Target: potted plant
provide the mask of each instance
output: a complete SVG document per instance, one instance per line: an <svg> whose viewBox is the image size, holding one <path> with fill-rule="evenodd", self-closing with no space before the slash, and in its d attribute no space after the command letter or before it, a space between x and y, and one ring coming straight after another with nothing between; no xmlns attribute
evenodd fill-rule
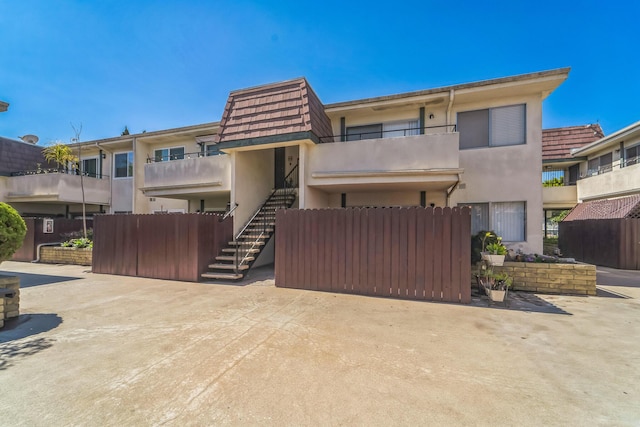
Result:
<svg viewBox="0 0 640 427"><path fill-rule="evenodd" d="M508 290L511 286L513 282L513 278L506 273L494 273L492 265L487 266L484 262L481 267L481 273L476 276L478 283L484 290L488 297L495 302L503 302L507 296Z"/></svg>
<svg viewBox="0 0 640 427"><path fill-rule="evenodd" d="M502 238L496 235L492 232L486 232L482 240L482 259L487 261L492 265L498 266L502 266L504 262L504 259L507 253L507 249L502 243ZM492 240L490 243L486 243L487 239Z"/></svg>

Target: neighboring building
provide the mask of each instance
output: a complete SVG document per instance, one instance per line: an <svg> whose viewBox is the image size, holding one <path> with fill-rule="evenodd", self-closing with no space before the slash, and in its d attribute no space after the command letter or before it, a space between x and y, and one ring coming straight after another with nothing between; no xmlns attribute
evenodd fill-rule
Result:
<svg viewBox="0 0 640 427"><path fill-rule="evenodd" d="M509 246L527 252L542 252L543 194L541 186L528 184L539 181L542 171L542 101L568 77L569 69L565 68L439 88L324 105L304 78L231 92L220 122L73 144L73 149L81 151L82 170L92 178L85 180L86 192L104 195L93 201L94 211L138 213L224 211L234 205L234 229L239 232L263 204L273 188L297 186L295 206L305 209L360 206L472 206L472 230L494 229ZM11 191L34 203L55 203L66 200L63 192L74 192L78 183L58 187L57 202L47 200L46 195L56 191L36 190L25 182L15 181Z"/></svg>
<svg viewBox="0 0 640 427"><path fill-rule="evenodd" d="M550 220L565 210L572 209L578 201L577 196L577 183L580 177L580 163L587 159L573 156L572 151L602 138L604 134L599 124L589 124L585 125L548 129L544 129L542 133L542 158L543 168L542 177L543 189L544 231L546 237L557 236L558 224Z"/></svg>
<svg viewBox="0 0 640 427"><path fill-rule="evenodd" d="M580 178L577 183L577 198L579 202L602 199L609 199L632 195L640 193L640 120L620 130L571 152L575 159L582 159L579 172Z"/></svg>

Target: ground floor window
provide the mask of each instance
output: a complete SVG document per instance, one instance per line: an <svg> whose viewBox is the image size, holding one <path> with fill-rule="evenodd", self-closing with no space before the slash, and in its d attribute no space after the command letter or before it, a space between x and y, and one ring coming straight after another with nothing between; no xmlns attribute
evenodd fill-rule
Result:
<svg viewBox="0 0 640 427"><path fill-rule="evenodd" d="M465 203L460 205L469 205L471 209L471 221L472 235L484 230L492 230L502 237L504 242L517 242L526 240L526 202L492 202L490 203Z"/></svg>

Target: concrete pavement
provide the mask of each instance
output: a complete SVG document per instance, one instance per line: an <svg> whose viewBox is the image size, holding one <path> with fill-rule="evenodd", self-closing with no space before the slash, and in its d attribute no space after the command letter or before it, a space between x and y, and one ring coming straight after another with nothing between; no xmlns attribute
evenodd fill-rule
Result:
<svg viewBox="0 0 640 427"><path fill-rule="evenodd" d="M510 310L477 299L469 306L395 300L275 288L271 279L262 277L245 286L187 283L93 274L85 267L4 262L0 272L22 274L21 317L0 332L0 426L117 425L640 425L640 289L629 286L606 286L629 298L526 295L516 295Z"/></svg>

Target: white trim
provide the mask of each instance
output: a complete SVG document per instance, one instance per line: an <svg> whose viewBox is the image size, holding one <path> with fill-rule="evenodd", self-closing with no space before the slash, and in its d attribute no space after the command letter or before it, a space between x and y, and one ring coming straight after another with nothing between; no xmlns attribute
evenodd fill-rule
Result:
<svg viewBox="0 0 640 427"><path fill-rule="evenodd" d="M112 156L113 161L112 168L112 175L113 179L131 179L134 177L135 173L135 160L134 151L132 150L126 150L128 151L113 152L113 158ZM116 156L119 154L125 154L126 152L126 154L131 153L132 157L132 161L131 164L133 167L132 175L130 177L129 175L120 177L116 176ZM128 164L127 166L127 172L128 170Z"/></svg>

